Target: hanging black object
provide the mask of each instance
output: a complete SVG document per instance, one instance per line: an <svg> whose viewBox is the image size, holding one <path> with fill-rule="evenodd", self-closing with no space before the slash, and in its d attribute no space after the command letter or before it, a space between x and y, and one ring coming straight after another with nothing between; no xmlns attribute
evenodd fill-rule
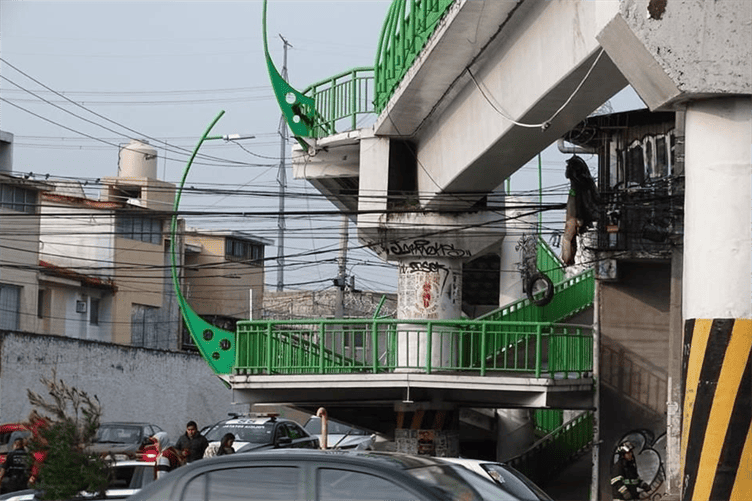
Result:
<svg viewBox="0 0 752 501"><path fill-rule="evenodd" d="M565 173L566 178L570 180L570 190L567 202L565 228L562 240L562 259L566 266L573 264L577 248L576 236L585 233L592 225L597 216L599 201L597 188L586 163L581 157L575 155L567 160L567 165Z"/></svg>

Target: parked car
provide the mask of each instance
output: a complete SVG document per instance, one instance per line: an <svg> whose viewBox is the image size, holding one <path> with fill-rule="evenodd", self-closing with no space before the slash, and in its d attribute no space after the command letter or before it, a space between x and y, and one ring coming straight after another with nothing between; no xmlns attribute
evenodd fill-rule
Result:
<svg viewBox="0 0 752 501"><path fill-rule="evenodd" d="M109 423L102 423L98 429L92 444L86 449L89 453L109 457L113 460L120 461L131 459L153 461L157 454L149 438L158 432L163 431L161 427L150 423L136 422L111 422Z"/></svg>
<svg viewBox="0 0 752 501"><path fill-rule="evenodd" d="M507 495L507 497L500 497L499 500L522 501L554 501L543 490L520 472L510 466L500 462L461 458L440 458L441 461L462 466L494 481Z"/></svg>
<svg viewBox="0 0 752 501"><path fill-rule="evenodd" d="M204 435L209 442L209 447L216 448L224 435L231 432L235 437L234 447L237 453L246 451L279 448L308 448L315 449L319 447L318 439L312 436L300 425L295 421L271 415L249 415L247 416L237 416L221 421L205 430Z"/></svg>
<svg viewBox="0 0 752 501"><path fill-rule="evenodd" d="M496 484L463 467L439 461L434 457L371 451L347 451L283 449L241 454L234 454L197 461L178 469L130 497L129 501L232 501L314 499L361 501L362 500L427 501L453 500L482 501L499 499L500 490Z"/></svg>
<svg viewBox="0 0 752 501"><path fill-rule="evenodd" d="M377 435L360 428L348 425L332 419L328 417L327 422L327 448L338 449L350 449L371 450L376 441ZM322 436L322 418L314 415L310 417L304 425L304 429L310 434L318 439L320 443L323 443Z"/></svg>
<svg viewBox="0 0 752 501"><path fill-rule="evenodd" d="M102 499L107 500L124 499L138 491L154 481L154 464L140 461L127 460L116 462L112 465L112 477L104 498L86 494L82 495L81 499ZM39 497L36 496L37 490L29 489L7 494L0 496L0 501L38 501Z"/></svg>

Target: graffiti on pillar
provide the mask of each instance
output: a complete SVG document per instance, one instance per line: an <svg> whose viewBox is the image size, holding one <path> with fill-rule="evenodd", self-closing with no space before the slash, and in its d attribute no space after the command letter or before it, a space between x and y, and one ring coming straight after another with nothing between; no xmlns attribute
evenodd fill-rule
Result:
<svg viewBox="0 0 752 501"><path fill-rule="evenodd" d="M621 444L628 441L634 445L634 455L640 478L651 487L644 497L654 500L660 500L665 494L665 481L666 475L664 465L664 459L666 455L666 436L665 431L656 437L652 431L647 429L636 429L625 434L614 447L612 454L612 464L617 463L619 456L617 450Z"/></svg>
<svg viewBox="0 0 752 501"><path fill-rule="evenodd" d="M395 256L410 255L432 257L451 257L456 258L471 257L471 252L465 249L457 248L453 244L447 243L433 242L426 239L416 239L409 242L393 242L384 248L387 252Z"/></svg>
<svg viewBox="0 0 752 501"><path fill-rule="evenodd" d="M415 305L416 309L428 318L429 317L437 312L441 289L438 276L434 274L426 274L423 279L421 284L417 289Z"/></svg>

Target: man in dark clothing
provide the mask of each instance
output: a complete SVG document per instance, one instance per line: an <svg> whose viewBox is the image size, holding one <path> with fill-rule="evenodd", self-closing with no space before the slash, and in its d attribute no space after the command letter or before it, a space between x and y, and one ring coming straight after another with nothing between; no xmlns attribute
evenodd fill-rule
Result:
<svg viewBox="0 0 752 501"><path fill-rule="evenodd" d="M181 453L187 462L191 462L203 458L204 452L208 446L208 442L206 438L198 432L196 421L189 421L186 426L186 433L179 438L175 446L176 449L181 452Z"/></svg>
<svg viewBox="0 0 752 501"><path fill-rule="evenodd" d="M642 481L639 477L633 451L634 446L628 441L621 444L617 450L619 457L618 461L612 466L612 473L611 478L613 500L634 500L639 499L638 488L644 491L649 491L650 487L647 483Z"/></svg>
<svg viewBox="0 0 752 501"><path fill-rule="evenodd" d="M24 447L22 438L17 438L13 444L13 450L8 454L4 463L0 468L0 494L13 492L27 488L29 476L27 461L27 453Z"/></svg>

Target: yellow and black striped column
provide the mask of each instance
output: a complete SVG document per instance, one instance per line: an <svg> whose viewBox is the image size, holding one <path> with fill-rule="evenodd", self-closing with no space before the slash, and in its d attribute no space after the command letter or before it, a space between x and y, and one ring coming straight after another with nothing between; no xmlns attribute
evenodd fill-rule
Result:
<svg viewBox="0 0 752 501"><path fill-rule="evenodd" d="M681 449L682 501L752 501L752 319L687 319L684 325L683 361L684 391Z"/></svg>

